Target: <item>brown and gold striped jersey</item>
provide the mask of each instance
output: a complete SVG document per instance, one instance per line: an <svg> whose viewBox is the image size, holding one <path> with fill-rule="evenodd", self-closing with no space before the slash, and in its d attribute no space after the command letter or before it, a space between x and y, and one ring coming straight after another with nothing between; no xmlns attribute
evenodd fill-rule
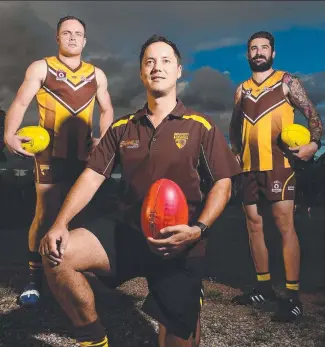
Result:
<svg viewBox="0 0 325 347"><path fill-rule="evenodd" d="M41 88L37 93L36 97L39 109L40 120L39 125L43 127L49 131L51 138L49 149L51 156L62 158L75 158L81 160L86 160L88 156L87 142L91 138L92 130L92 118L97 86L94 66L90 64L83 62L75 69L71 69L58 58L58 57L45 57L47 65L47 76Z"/></svg>
<svg viewBox="0 0 325 347"><path fill-rule="evenodd" d="M243 118L242 127L242 155L243 171L263 171L272 170L276 167L290 167L289 162L278 145L278 138L283 128L294 122L294 108L290 105L285 96L283 91L282 80L285 72L275 70L268 78L261 83L258 83L251 78L242 84L241 108Z"/></svg>

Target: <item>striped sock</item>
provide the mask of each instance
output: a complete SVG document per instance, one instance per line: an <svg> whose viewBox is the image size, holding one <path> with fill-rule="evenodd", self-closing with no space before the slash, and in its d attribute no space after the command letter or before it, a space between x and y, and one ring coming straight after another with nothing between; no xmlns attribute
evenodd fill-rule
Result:
<svg viewBox="0 0 325 347"><path fill-rule="evenodd" d="M29 251L29 279L30 283L35 283L36 286L39 290L41 287L43 276L43 270L42 259L41 255L37 252Z"/></svg>
<svg viewBox="0 0 325 347"><path fill-rule="evenodd" d="M79 343L81 347L109 347L107 336L106 335L103 339L95 341L84 341Z"/></svg>
<svg viewBox="0 0 325 347"><path fill-rule="evenodd" d="M271 276L269 272L264 272L266 273L257 273L257 289L264 293L267 292L265 293L272 291L272 289Z"/></svg>
<svg viewBox="0 0 325 347"><path fill-rule="evenodd" d="M287 294L294 299L298 299L299 297L299 280L295 281L290 281L286 280L286 284Z"/></svg>
<svg viewBox="0 0 325 347"><path fill-rule="evenodd" d="M101 324L99 318L95 321L85 326L77 327L75 329L75 336L81 347L109 347L107 336L106 336L104 327Z"/></svg>

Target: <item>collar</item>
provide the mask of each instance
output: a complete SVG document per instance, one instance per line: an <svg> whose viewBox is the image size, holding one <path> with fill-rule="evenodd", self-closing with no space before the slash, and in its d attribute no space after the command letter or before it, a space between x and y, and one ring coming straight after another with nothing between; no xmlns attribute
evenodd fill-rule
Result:
<svg viewBox="0 0 325 347"><path fill-rule="evenodd" d="M175 107L170 113L169 115L170 115L177 118L182 118L182 116L186 113L186 109L187 110L185 106L182 102L181 100L177 99L177 103ZM141 119L143 117L149 114L148 103L146 103L143 108L139 109L134 115L134 119L137 121Z"/></svg>

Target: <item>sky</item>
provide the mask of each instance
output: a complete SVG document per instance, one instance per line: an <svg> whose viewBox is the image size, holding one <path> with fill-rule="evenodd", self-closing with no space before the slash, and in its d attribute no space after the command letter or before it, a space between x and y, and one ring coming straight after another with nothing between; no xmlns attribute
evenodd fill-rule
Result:
<svg viewBox="0 0 325 347"><path fill-rule="evenodd" d="M188 105L211 116L226 136L232 111L234 93L237 85L249 77L251 73L246 58L246 42L252 33L262 30L270 31L275 37L276 56L274 62L274 68L287 71L299 76L310 98L317 107L325 123L325 2L319 1L190 1L119 1L113 2L79 1L33 1L29 2L1 1L0 6L1 53L0 58L0 107L7 110L23 80L26 69L32 62L57 53L57 45L55 39L56 24L60 18L70 14L77 16L84 20L87 26L87 44L83 53L83 59L96 65L105 72L116 118L135 111L145 103L145 92L139 77L139 54L142 44L153 34L163 35L176 43L183 57L183 76L178 85L178 96ZM26 113L23 124L36 124L38 120L37 105L34 101ZM94 114L95 134L98 129L98 109ZM297 113L296 122L306 124L304 117Z"/></svg>

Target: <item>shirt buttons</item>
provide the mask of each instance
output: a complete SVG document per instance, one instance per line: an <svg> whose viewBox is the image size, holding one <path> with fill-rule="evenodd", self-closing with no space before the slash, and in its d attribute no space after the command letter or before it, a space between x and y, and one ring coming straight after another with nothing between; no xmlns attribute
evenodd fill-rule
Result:
<svg viewBox="0 0 325 347"><path fill-rule="evenodd" d="M156 140L155 136L152 140L154 143Z"/></svg>

